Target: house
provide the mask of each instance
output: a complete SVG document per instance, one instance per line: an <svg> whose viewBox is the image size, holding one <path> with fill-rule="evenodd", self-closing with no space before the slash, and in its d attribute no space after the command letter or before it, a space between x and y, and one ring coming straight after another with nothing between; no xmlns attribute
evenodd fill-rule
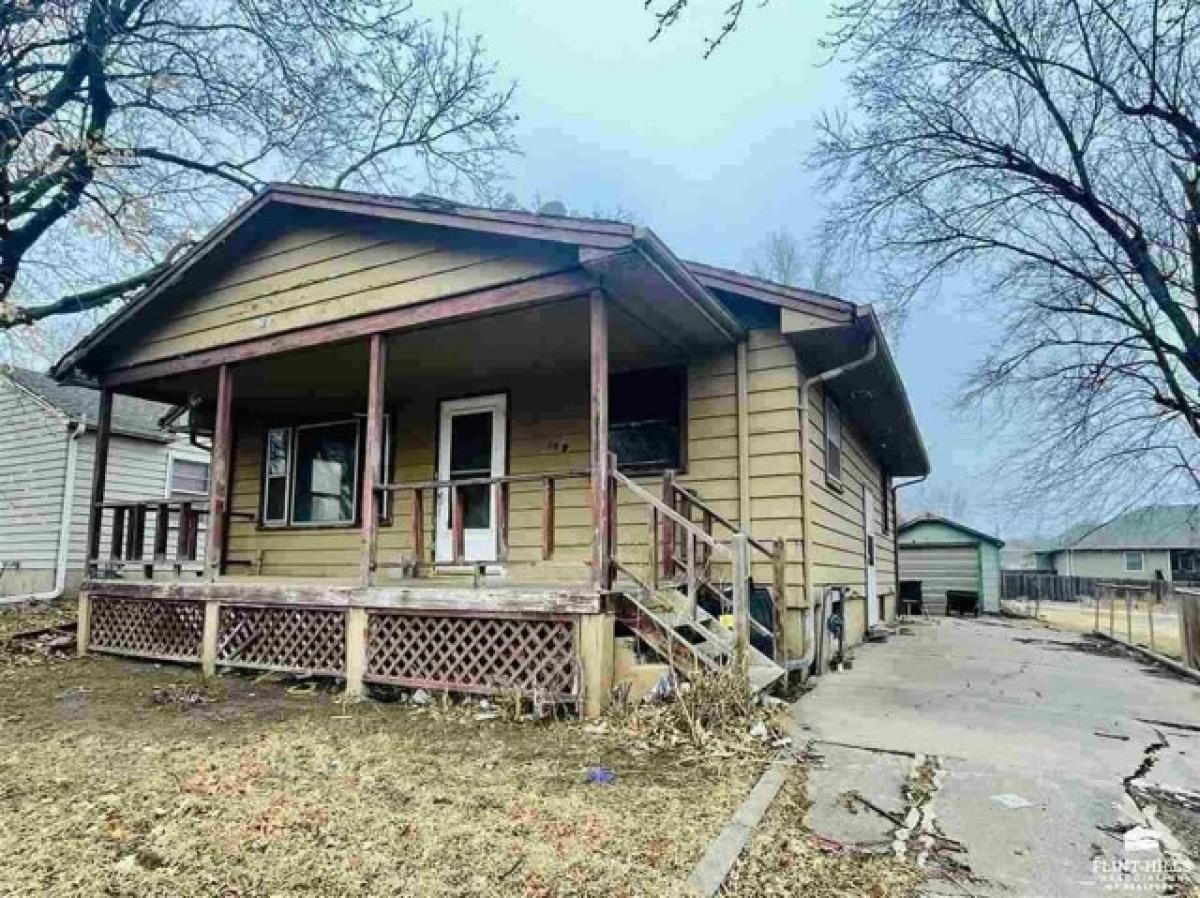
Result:
<svg viewBox="0 0 1200 898"><path fill-rule="evenodd" d="M1038 569L1053 571L1059 575L1138 580L1200 581L1200 505L1156 505L1128 511L1100 525L1073 527L1057 540L1038 546Z"/></svg>
<svg viewBox="0 0 1200 898"><path fill-rule="evenodd" d="M1000 597L1000 552L1004 545L1002 540L938 515L926 514L903 522L899 528L899 548L900 580L905 581L921 581L925 611L935 614L946 613L946 590L963 590L978 593L983 611L998 613Z"/></svg>
<svg viewBox="0 0 1200 898"><path fill-rule="evenodd" d="M89 499L99 419L100 395L97 390L60 384L47 375L19 368L0 366L0 602L56 598L63 594L74 596L83 577ZM169 406L122 395L114 400L111 413L108 458L109 497L114 501L140 499L207 501L208 488L208 452L162 427L159 422L172 410Z"/></svg>
<svg viewBox="0 0 1200 898"><path fill-rule="evenodd" d="M818 634L841 621L850 643L890 611L895 578L893 477L927 473L927 457L897 370L871 308L680 259L651 231L621 222L474 208L427 197L401 198L278 184L267 187L56 365L57 378L98 384L106 407L114 393L195 407L195 429L214 441L209 502L190 506L185 529L203 516L211 534L204 558L178 560L180 583L144 579L118 539L106 547L99 536L115 514L156 529L157 505L115 507L98 477L89 539L91 575L81 596L80 641L84 649L198 661L203 665L298 670L344 677L352 694L371 682L479 692L519 689L541 701L581 702L593 714L607 697L617 654L665 660L683 672L738 666L758 689L812 663Z"/></svg>

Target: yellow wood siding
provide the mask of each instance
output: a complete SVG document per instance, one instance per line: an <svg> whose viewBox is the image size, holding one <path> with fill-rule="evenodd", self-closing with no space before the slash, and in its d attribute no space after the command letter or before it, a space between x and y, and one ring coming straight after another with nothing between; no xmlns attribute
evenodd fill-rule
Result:
<svg viewBox="0 0 1200 898"><path fill-rule="evenodd" d="M818 387L813 391L810 404L810 459L812 567L814 586L845 585L863 596L866 587L864 491L872 493L875 513L874 532L876 536L876 584L879 595L894 593L896 560L894 543L895 511L889 506L886 533L882 516L884 507L880 466L845 413L842 418L842 465L840 490L827 483L825 475L824 420L824 388ZM865 628L865 603L856 600L848 611L847 637L849 641L860 641Z"/></svg>
<svg viewBox="0 0 1200 898"><path fill-rule="evenodd" d="M336 218L331 225L301 222L233 263L202 286L190 290L187 279L157 306L163 311L146 313L149 323L127 350L110 363L115 367L154 361L261 337L512 282L571 266L573 258L565 249L396 223L363 224Z"/></svg>

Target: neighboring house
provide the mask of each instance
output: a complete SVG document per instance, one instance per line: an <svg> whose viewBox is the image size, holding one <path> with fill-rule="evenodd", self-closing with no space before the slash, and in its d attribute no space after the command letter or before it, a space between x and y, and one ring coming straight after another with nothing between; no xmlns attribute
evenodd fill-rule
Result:
<svg viewBox="0 0 1200 898"><path fill-rule="evenodd" d="M1101 525L1073 528L1060 539L1038 547L1038 567L1062 575L1139 580L1200 581L1200 505L1158 505L1126 512Z"/></svg>
<svg viewBox="0 0 1200 898"><path fill-rule="evenodd" d="M27 596L50 598L60 594L74 595L82 578L100 394L96 390L59 384L47 375L17 368L0 367L0 602ZM158 421L171 410L169 405L122 396L114 402L108 464L109 498L116 500L159 500L173 496L208 501L208 453L160 427Z"/></svg>
<svg viewBox="0 0 1200 898"><path fill-rule="evenodd" d="M317 672L345 677L351 693L372 682L483 692L518 688L542 701L581 701L593 713L609 692L618 655L667 659L683 671L723 668L745 652L756 689L812 664L816 633L832 613L843 616L848 644L892 612L895 575L893 477L927 474L929 464L902 382L871 308L680 259L650 231L623 223L475 208L422 197L409 199L273 184L233 215L136 300L106 322L55 367L59 379L92 378L107 391L198 405L196 427L214 440L207 583L139 582L137 565L126 564L115 579L99 564L81 602L81 640L92 650L155 655L222 665Z"/></svg>
<svg viewBox="0 0 1200 898"><path fill-rule="evenodd" d="M925 608L928 613L941 614L945 612L947 590L963 590L977 592L985 612L998 612L1000 597L1000 553L1004 545L1002 540L953 521L931 514L926 514L902 523L899 528L900 580L921 581Z"/></svg>
<svg viewBox="0 0 1200 898"><path fill-rule="evenodd" d="M1038 568L1037 542L1029 539L1006 540L1000 554L1000 565L1002 570L1019 570L1034 571Z"/></svg>

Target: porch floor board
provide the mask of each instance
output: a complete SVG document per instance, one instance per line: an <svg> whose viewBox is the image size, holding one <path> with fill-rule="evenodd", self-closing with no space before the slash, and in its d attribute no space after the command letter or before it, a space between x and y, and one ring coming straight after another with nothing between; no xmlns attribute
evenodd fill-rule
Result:
<svg viewBox="0 0 1200 898"><path fill-rule="evenodd" d="M601 599L589 584L572 583L554 584L544 583L485 582L478 586L449 578L396 580L383 585L364 587L348 579L257 576L224 576L214 581L185 581L98 579L84 581L82 590L92 595L183 601L213 601L233 605L286 605L337 608L358 607L406 610L550 614L588 614L603 611Z"/></svg>

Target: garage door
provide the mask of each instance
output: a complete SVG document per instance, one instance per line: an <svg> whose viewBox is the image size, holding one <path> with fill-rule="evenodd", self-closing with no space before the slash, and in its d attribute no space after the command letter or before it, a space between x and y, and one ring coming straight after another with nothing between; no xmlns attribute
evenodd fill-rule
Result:
<svg viewBox="0 0 1200 898"><path fill-rule="evenodd" d="M922 580L922 592L926 610L930 614L945 614L945 592L951 589L971 590L981 593L979 569L978 547L974 545L964 546L937 546L917 547L900 545L900 580Z"/></svg>

